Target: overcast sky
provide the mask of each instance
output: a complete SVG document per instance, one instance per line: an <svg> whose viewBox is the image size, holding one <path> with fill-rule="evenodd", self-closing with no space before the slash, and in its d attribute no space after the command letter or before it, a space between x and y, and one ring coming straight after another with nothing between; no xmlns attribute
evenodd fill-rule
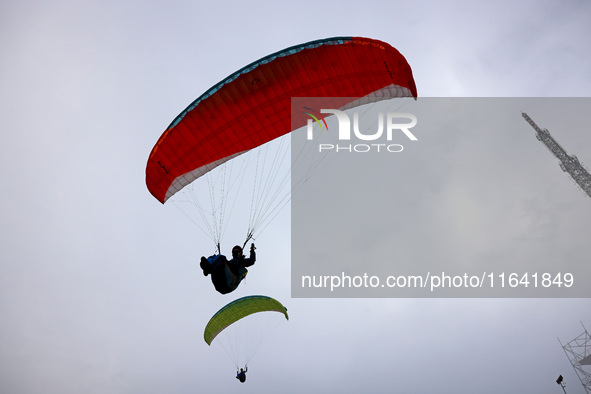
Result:
<svg viewBox="0 0 591 394"><path fill-rule="evenodd" d="M291 299L290 211L286 208L257 239L258 261L238 290L227 296L218 295L197 266L199 256L211 252L211 242L172 204L160 205L145 187L145 164L154 143L177 114L208 88L245 65L277 50L320 38L358 35L382 40L399 49L411 65L420 97L591 97L590 65L591 5L588 1L407 2L401 6L389 1L255 2L35 1L0 3L0 215L0 391L8 393L175 393L211 392L274 393L282 392L517 393L560 393L555 378L564 375L568 394L584 392L557 339L568 341L591 326L590 299ZM514 132L519 143L513 147L481 134L469 143L498 143L480 163L503 172L519 155L537 183L506 204L523 227L504 227L498 237L518 255L536 256L535 245L543 244L557 256L581 259L590 254L582 236L589 233L589 200L559 167L526 124ZM226 354L204 344L202 332L209 318L228 301L250 294L265 294L278 299L289 309L290 320L278 328L249 364L248 381L242 385L234 379L235 368ZM493 218L486 205L457 203L477 196L487 201L478 183L458 185L457 179L469 180L468 142L440 140L455 170L421 169L437 186L430 208L442 226L450 206L468 218L467 209L483 224L466 244L477 241L474 252L485 253L489 243L484 235ZM586 121L581 128L563 126L553 115L537 123L548 128L567 150L591 167L591 142ZM461 243L467 221L457 221L447 237ZM496 208L494 194L504 186L488 187L489 205ZM441 137L432 135L424 145L433 148ZM412 255L412 244L405 244L405 253Z"/></svg>

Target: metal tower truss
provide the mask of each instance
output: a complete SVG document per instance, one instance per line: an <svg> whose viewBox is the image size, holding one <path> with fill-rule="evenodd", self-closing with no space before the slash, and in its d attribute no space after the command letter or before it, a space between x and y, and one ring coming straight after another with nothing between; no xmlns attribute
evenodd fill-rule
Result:
<svg viewBox="0 0 591 394"><path fill-rule="evenodd" d="M547 129L541 129L526 113L522 113L523 118L536 130L536 138L542 142L559 161L560 168L570 175L578 187L590 197L591 197L591 175L579 161L575 155L570 156L551 135Z"/></svg>
<svg viewBox="0 0 591 394"><path fill-rule="evenodd" d="M591 337L583 325L584 332L569 342L563 345L559 338L559 341L571 364L579 378L587 394L591 394Z"/></svg>

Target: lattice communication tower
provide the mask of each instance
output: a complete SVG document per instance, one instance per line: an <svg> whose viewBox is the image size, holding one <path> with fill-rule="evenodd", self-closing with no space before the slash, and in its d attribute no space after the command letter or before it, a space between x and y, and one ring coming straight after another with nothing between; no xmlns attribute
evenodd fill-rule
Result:
<svg viewBox="0 0 591 394"><path fill-rule="evenodd" d="M572 340L565 344L559 341L577 375L579 378L587 394L591 394L591 337L583 325L584 332Z"/></svg>

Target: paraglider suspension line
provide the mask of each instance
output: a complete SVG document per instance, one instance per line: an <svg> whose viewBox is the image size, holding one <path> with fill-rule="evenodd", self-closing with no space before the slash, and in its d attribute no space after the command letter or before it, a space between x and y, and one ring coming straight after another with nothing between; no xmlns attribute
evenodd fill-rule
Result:
<svg viewBox="0 0 591 394"><path fill-rule="evenodd" d="M249 241L252 239L253 239L253 232L251 229L247 235L247 237L242 247L243 252L244 250L244 249Z"/></svg>

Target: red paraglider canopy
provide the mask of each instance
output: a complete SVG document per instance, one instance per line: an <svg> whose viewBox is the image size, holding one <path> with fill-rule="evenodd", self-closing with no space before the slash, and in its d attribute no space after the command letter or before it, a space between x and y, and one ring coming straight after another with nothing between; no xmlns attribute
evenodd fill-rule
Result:
<svg viewBox="0 0 591 394"><path fill-rule="evenodd" d="M245 152L290 132L293 124L299 127L306 125L307 117L303 114L290 114L291 97L342 97L343 101L333 108L339 108L349 103L352 97L375 101L399 97L416 97L417 93L411 69L405 58L389 44L373 39L357 37L338 37L315 41L288 48L259 60L236 72L211 88L196 100L176 118L159 139L149 157L146 170L146 181L149 191L162 203L197 178L219 165Z"/></svg>

